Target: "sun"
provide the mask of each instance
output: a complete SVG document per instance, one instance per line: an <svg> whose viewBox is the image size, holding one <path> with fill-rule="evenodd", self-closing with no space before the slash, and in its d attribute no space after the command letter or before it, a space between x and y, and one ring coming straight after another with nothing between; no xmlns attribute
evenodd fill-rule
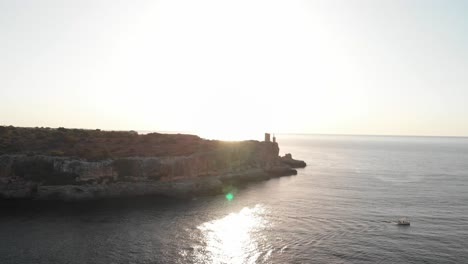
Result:
<svg viewBox="0 0 468 264"><path fill-rule="evenodd" d="M208 127L204 129L200 129L196 132L200 137L208 139L220 140L231 141L254 140L261 140L265 132L269 132L258 128L249 127L249 124L240 125L233 129L231 129L225 126L221 127L217 127L214 123L214 125Z"/></svg>

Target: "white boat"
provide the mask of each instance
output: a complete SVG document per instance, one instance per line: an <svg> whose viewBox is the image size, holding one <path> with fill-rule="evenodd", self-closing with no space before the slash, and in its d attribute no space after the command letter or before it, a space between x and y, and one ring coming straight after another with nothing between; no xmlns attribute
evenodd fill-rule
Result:
<svg viewBox="0 0 468 264"><path fill-rule="evenodd" d="M410 225L410 221L406 218L402 218L398 220L397 224L400 225Z"/></svg>

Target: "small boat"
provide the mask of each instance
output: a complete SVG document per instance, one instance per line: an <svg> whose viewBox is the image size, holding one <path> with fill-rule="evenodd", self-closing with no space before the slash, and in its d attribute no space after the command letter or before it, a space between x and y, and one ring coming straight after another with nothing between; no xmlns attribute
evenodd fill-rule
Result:
<svg viewBox="0 0 468 264"><path fill-rule="evenodd" d="M410 225L410 221L406 218L402 218L398 220L397 224L399 225L403 225L408 226Z"/></svg>

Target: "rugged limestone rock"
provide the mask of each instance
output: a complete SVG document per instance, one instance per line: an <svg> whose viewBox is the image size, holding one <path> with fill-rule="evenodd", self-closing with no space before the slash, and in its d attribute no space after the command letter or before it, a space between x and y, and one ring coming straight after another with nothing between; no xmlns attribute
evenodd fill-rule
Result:
<svg viewBox="0 0 468 264"><path fill-rule="evenodd" d="M235 185L287 175L292 175L298 173L287 164L292 158L286 161L278 156L279 152L278 144L273 142L243 141L241 142L223 142L211 143L210 148L203 148L188 155L162 156L124 157L110 158L103 160L87 160L75 157L70 157L30 154L6 154L0 155L0 196L9 199L49 199L72 200L95 199L110 197L133 196L145 195L188 196L203 194L221 193L226 186Z"/></svg>
<svg viewBox="0 0 468 264"><path fill-rule="evenodd" d="M306 163L305 162L301 160L297 160L293 159L291 154L289 153L287 154L284 155L286 156L281 157L281 161L285 164L288 165L293 168L302 168L306 167Z"/></svg>

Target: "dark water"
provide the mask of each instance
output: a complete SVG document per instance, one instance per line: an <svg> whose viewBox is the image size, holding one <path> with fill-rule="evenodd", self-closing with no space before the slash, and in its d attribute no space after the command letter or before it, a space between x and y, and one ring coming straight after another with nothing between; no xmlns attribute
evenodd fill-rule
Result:
<svg viewBox="0 0 468 264"><path fill-rule="evenodd" d="M278 136L282 153L291 152L298 158L306 160L309 165L297 175L249 185L236 193L232 201L227 201L223 196L205 197L187 201L152 199L116 200L75 204L49 203L19 204L2 203L0 222L0 263L468 263L468 138L314 136L284 136ZM394 222L403 215L411 219L411 227L396 226Z"/></svg>

